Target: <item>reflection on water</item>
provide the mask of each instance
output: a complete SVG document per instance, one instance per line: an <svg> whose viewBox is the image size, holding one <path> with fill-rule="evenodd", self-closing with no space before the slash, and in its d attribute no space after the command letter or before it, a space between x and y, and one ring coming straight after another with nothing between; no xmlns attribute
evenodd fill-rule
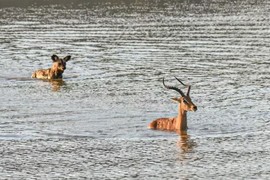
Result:
<svg viewBox="0 0 270 180"><path fill-rule="evenodd" d="M2 155L0 161L0 175L4 180L13 177L19 179L29 178L38 179L82 178L105 179L223 179L248 178L269 179L269 150L270 84L269 43L270 2L266 0L214 0L210 1L200 0L158 0L154 1L140 0L135 1L123 0L96 1L80 0L40 0L36 1L0 0L0 151ZM192 85L192 100L199 107L197 112L188 114L188 133L178 135L174 133L151 131L146 128L151 120L161 117L175 117L177 106L169 100L177 94L163 89L162 80L163 76L169 81L174 80L173 75ZM51 66L51 54L72 55L73 60L69 62L62 81L46 81L31 79L31 74L34 70Z"/></svg>
<svg viewBox="0 0 270 180"><path fill-rule="evenodd" d="M190 135L187 135L189 134L185 131L182 131L178 133L179 135L179 139L177 143L178 147L182 150L182 153L187 153L193 151L193 150L196 146L197 145L195 141L191 139Z"/></svg>
<svg viewBox="0 0 270 180"><path fill-rule="evenodd" d="M41 81L48 82L50 85L51 83L52 91L53 91L57 92L61 90L61 87L66 85L65 81L62 79L58 79L54 80L43 80Z"/></svg>

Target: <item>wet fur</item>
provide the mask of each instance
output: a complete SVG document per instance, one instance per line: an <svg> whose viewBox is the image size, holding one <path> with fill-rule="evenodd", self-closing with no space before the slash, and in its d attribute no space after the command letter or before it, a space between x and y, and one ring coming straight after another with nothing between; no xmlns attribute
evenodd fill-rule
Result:
<svg viewBox="0 0 270 180"><path fill-rule="evenodd" d="M54 55L51 57L53 61L52 67L47 69L41 69L34 72L33 71L32 78L43 79L62 79L62 73L63 75L65 68L66 70L66 62L70 60L71 56L66 56L66 57L62 59L57 56L58 55Z"/></svg>
<svg viewBox="0 0 270 180"><path fill-rule="evenodd" d="M186 95L178 88L171 86L166 86L163 78L163 84L167 89L171 89L176 91L182 95L178 98L172 98L172 100L178 103L178 114L176 117L172 118L160 118L155 120L150 123L149 122L148 128L155 130L159 130L174 131L178 132L185 131L188 129L187 124L187 112L190 111L194 111L194 113L197 109L197 106L193 103L189 95L191 86L187 86L188 88ZM182 85L186 86L186 85L176 78Z"/></svg>
<svg viewBox="0 0 270 180"><path fill-rule="evenodd" d="M160 118L158 119L157 119L151 122L148 126L148 128L152 129L167 130L173 131L176 130L175 127L175 118Z"/></svg>

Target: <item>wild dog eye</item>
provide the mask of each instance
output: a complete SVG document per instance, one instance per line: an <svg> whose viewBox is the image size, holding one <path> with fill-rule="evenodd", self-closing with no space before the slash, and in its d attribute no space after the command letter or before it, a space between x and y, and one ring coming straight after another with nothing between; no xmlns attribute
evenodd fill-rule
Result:
<svg viewBox="0 0 270 180"><path fill-rule="evenodd" d="M58 65L61 66L63 64L59 62Z"/></svg>

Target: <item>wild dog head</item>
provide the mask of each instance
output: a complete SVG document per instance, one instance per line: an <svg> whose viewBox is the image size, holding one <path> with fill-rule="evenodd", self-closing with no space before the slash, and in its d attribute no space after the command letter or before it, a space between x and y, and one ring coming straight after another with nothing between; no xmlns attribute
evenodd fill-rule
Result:
<svg viewBox="0 0 270 180"><path fill-rule="evenodd" d="M63 59L58 57L57 55L52 55L51 57L53 61L52 70L58 72L60 74L62 74L66 68L66 62L70 60L71 56L70 55L63 58Z"/></svg>

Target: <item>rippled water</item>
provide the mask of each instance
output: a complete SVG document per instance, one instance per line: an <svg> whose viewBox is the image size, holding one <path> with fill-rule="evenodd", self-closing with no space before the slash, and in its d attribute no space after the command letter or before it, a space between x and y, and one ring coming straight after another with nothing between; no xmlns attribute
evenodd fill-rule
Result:
<svg viewBox="0 0 270 180"><path fill-rule="evenodd" d="M124 0L89 2L85 0L75 1L14 1L0 0L0 146L0 175L1 179L28 178L44 178L48 179L69 178L118 179L122 178L143 179L270 179L270 118L269 94L270 90L269 72L270 66L269 56L270 40L269 30L270 16L270 4L267 0L221 1L217 0L209 1L198 0L190 1L132 1ZM162 77L166 78L168 84L177 85L173 75L192 85L191 96L198 109L197 113L188 113L188 134L180 136L174 133L147 130L147 125L151 120L161 117L174 117L177 113L177 106L169 99L178 95L163 88ZM51 82L31 79L31 74L35 69L51 67L51 54L62 56L70 54L73 58L68 62L63 81Z"/></svg>

